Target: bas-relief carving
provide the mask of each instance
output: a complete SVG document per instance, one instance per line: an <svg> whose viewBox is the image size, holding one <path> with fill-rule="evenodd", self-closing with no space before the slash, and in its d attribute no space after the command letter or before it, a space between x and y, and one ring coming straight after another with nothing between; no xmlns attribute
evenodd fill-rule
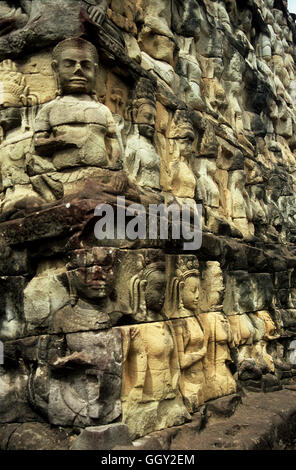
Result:
<svg viewBox="0 0 296 470"><path fill-rule="evenodd" d="M26 171L26 157L31 152L32 146L33 130L32 130L34 115L38 102L38 98L30 92L28 85L27 86L25 77L18 69L16 64L10 60L6 60L0 63L0 127L2 136L0 141L1 169L1 173L3 197L3 201L1 205L1 212L6 215L14 212L15 204L26 197L35 198L39 196L32 190L29 177Z"/></svg>
<svg viewBox="0 0 296 470"><path fill-rule="evenodd" d="M53 333L70 333L74 332L105 329L114 326L119 322L123 324L139 323L164 320L167 318L163 310L166 288L166 274L164 253L160 250L137 250L133 251L102 247L95 247L75 250L69 253L68 257L52 263L40 263L35 276L30 281L24 290L24 324L26 334L33 335L49 331Z"/></svg>
<svg viewBox="0 0 296 470"><path fill-rule="evenodd" d="M244 360L251 359L260 367L267 368L268 372L274 373L275 369L273 357L268 351L270 342L274 341L280 337L280 335L276 333L276 327L268 311L259 311L248 315L248 322L253 327L248 326L250 331L250 336L246 342L240 341L238 344L238 363L242 364ZM230 320L231 324L234 325L234 321ZM241 315L237 315L236 317L241 317Z"/></svg>
<svg viewBox="0 0 296 470"><path fill-rule="evenodd" d="M231 346L237 348L239 366L245 360L252 360L270 372L274 372L275 361L270 352L278 336L270 314L265 299L255 281L243 293L235 282L231 288L240 292L231 307L223 302L224 288L221 268L217 262L200 263L201 286L197 270L187 277L171 261L165 266L163 254L157 260L147 252L119 255L121 267L112 274L116 261L107 262L108 253L98 249L77 253L78 259L57 275L58 283L45 282L46 275L34 278L25 289L25 317L28 326L25 334L46 331L48 320L53 332L68 332L85 330L86 343L89 328L104 329L117 324L141 322L141 325L121 327L125 354L123 396L123 416L135 436L183 422L189 417L182 400L191 413L205 401L235 391L235 383L229 369ZM82 107L83 119L74 111L70 114L79 118L79 132L84 133L91 123L85 119L85 106L90 106L92 112L100 106L97 116L103 116L101 147L105 157L93 164L92 157L97 158L87 146L86 139L79 149L70 141L59 143L63 148L57 150L43 141L45 154L31 156L30 176L22 172L23 156L19 158L21 170L14 169L9 175L10 160L24 151L16 149L1 161L6 193L22 179L29 185L31 179L37 192L31 189L33 197L40 195L47 201L54 200L73 190L78 179L101 176L103 171L117 170L117 163L113 161L106 115L112 116L115 132L111 132L119 162L121 157L131 180L143 189L159 190L159 153L165 161L158 142L166 150L172 191L176 198L198 198L215 213L222 210L247 239L259 228L281 214L290 218L292 201L285 196L278 198L276 211L268 207L272 194L260 186L261 181L244 179L243 170L231 168L233 161L227 166L206 158L200 147L201 159L195 147L196 132L183 112L170 107L165 126L155 122L155 98L133 93L134 105L133 128L126 141L125 128L116 131L114 120L121 126L128 96L122 86L112 85L106 94L105 107L94 100L89 88L85 102L81 98L81 91L62 95L54 103L70 98ZM237 145L236 135L231 130L231 124L237 133L252 132L251 120L246 121L243 56L237 53L233 55L229 47L221 60L219 49L213 49L214 40L208 41L211 21L229 33L238 25L237 36L245 50L250 67L259 71L261 80L268 82L278 99L261 112L267 131L266 143L271 141L281 151L283 164L293 165L293 154L280 139L292 139L294 119L291 109L290 82L293 77L291 62L270 53L288 52L289 34L281 14L270 41L266 34L255 38L250 10L237 13L235 2L225 2L226 10L221 2L205 2L207 11L215 17L205 22L205 9L193 0L192 22L186 5L174 1L172 15L173 31L188 35L193 24L196 30L187 37L178 37L181 75L190 86L177 97L194 109L204 111L204 99L213 120L228 127L228 140ZM65 356L54 364L53 380L50 390L50 418L53 424L95 425L120 418L119 401L105 420L102 415L99 383L102 377L93 358L89 359L74 346ZM163 66L153 59L154 76L164 81L168 89L176 85L173 67L168 62L175 66L175 43L170 31L171 17L167 2L163 1L157 11L151 11L152 20L146 15L144 32L153 46L166 62ZM21 104L2 108L1 120L4 140L0 156L5 155L9 136L14 135L25 121L24 104L20 99ZM91 19L101 25L108 17L126 31L133 29L113 13L123 14L124 5L116 6L102 2L90 1L87 6ZM259 150L258 160L269 172L278 162L278 153ZM37 397L41 404L44 396L40 378L47 374L45 366L39 364L35 375ZM60 298L50 311L50 299L38 298L43 286L54 290ZM58 124L53 120L50 132L58 139L65 126L71 128L73 122ZM169 99L157 90L157 99L163 103ZM247 308L238 298L248 297L251 301ZM142 66L151 59L142 52ZM216 224L206 224L213 233L216 229ZM254 50L262 59L254 63ZM278 17L266 8L264 15ZM56 167L54 162L57 152L61 157ZM116 378L116 387L117 394L121 383ZM85 371L75 372L83 364ZM39 281L40 285L38 296L35 290ZM37 301L32 311L34 294ZM210 52L211 58L200 56ZM115 135L123 137L119 143ZM63 144L71 146L64 151Z"/></svg>
<svg viewBox="0 0 296 470"><path fill-rule="evenodd" d="M121 328L123 340L123 361L122 406L122 421L129 426L131 434L134 438L162 428L184 423L190 416L187 411L179 391L180 371L176 341L172 323L168 321Z"/></svg>
<svg viewBox="0 0 296 470"><path fill-rule="evenodd" d="M225 111L229 104L227 100L226 93L223 87L223 82L222 78L224 67L223 58L208 58L205 60L203 60L203 75L204 91L207 97L209 104L213 110L213 111L218 112L219 120L224 123L227 123L223 117Z"/></svg>
<svg viewBox="0 0 296 470"><path fill-rule="evenodd" d="M48 411L49 423L56 425L71 425L86 426L110 423L121 416L121 409L120 394L122 359L121 336L120 331L114 329L104 332L89 332L66 335L67 354L57 359L51 366L51 374L48 401Z"/></svg>
<svg viewBox="0 0 296 470"><path fill-rule="evenodd" d="M52 335L41 335L10 342L7 346L10 352L11 360L1 372L1 392L0 421L13 422L32 421L43 422L45 418L51 425L68 426L78 425L82 427L110 423L121 416L121 403L120 399L122 359L121 336L120 331L114 329L106 332L90 332L71 334L65 337ZM4 412L3 404L10 410ZM22 356L19 360L20 351Z"/></svg>
<svg viewBox="0 0 296 470"><path fill-rule="evenodd" d="M247 56L246 60L249 65L253 68L257 69L256 60L256 55L253 47L251 43L253 32L253 15L251 9L247 7L239 13L239 27L235 34L235 36L245 48L247 52Z"/></svg>
<svg viewBox="0 0 296 470"><path fill-rule="evenodd" d="M180 390L187 408L190 413L196 411L198 407L204 403L204 396L206 384L203 368L203 360L207 351L207 340L204 334L204 329L199 318L198 304L200 292L200 274L198 268L198 262L195 256L191 255L180 255L177 257L170 257L169 264L175 275L171 279L168 294L167 316L177 319L172 321L175 332L181 373L180 382Z"/></svg>
<svg viewBox="0 0 296 470"><path fill-rule="evenodd" d="M204 359L204 370L206 387L204 392L205 400L208 400L236 392L236 383L228 366L233 362L230 353L230 347L233 347L233 337L228 319L222 309L223 302L224 286L222 272L219 262L207 262L203 270L201 282L201 287L203 294L201 301L201 307L204 313L199 316L204 329L204 333L207 340L207 352Z"/></svg>
<svg viewBox="0 0 296 470"><path fill-rule="evenodd" d="M229 104L225 112L225 117L229 122L234 130L238 133L243 133L243 124L242 101L242 89L244 66L241 56L236 52L232 55L227 68L225 67L223 75L224 82Z"/></svg>
<svg viewBox="0 0 296 470"><path fill-rule="evenodd" d="M49 186L54 194L58 187L63 194L63 180L69 180L69 175L64 176L71 170L72 182L81 179L81 167L122 169L120 145L117 137L115 123L111 112L106 106L96 101L94 89L98 64L97 51L91 43L80 39L70 39L58 44L53 53L53 61L52 65L57 78L58 92L59 97L44 106L38 114L35 124L35 153L41 156L32 163L32 170L36 176L32 179L42 196L42 185ZM61 173L60 179L56 171Z"/></svg>
<svg viewBox="0 0 296 470"><path fill-rule="evenodd" d="M124 163L124 167L131 180L141 187L146 187L153 190L160 190L160 159L157 152L154 141L156 109L155 96L154 91L148 81L143 81L138 84L138 89L135 94L135 98L132 105L133 109L132 114L134 125L133 133L129 134L126 140Z"/></svg>
<svg viewBox="0 0 296 470"><path fill-rule="evenodd" d="M179 318L192 316L198 307L198 303L200 286L198 263L196 257L192 255L190 256L178 255L180 256L167 256L167 271L170 276L170 280L168 284L168 290L166 296L166 301L165 310L168 318Z"/></svg>
<svg viewBox="0 0 296 470"><path fill-rule="evenodd" d="M186 103L194 109L202 111L205 109L205 102L203 94L202 84L201 80L202 74L201 68L198 59L198 54L195 42L193 38L178 37L177 40L179 48L180 47L177 67L178 73L182 76L182 80L180 82L179 93L180 99L184 100Z"/></svg>
<svg viewBox="0 0 296 470"><path fill-rule="evenodd" d="M250 202L252 211L252 223L260 225L268 223L269 214L266 196L266 192L263 185L250 185L248 188L248 193L250 198Z"/></svg>
<svg viewBox="0 0 296 470"><path fill-rule="evenodd" d="M162 253L150 251L152 252L147 252L137 254L137 273L132 276L129 280L129 295L131 312L132 318L138 322L155 321L163 320L166 318L163 312L163 308L165 299L166 281L166 275L164 255Z"/></svg>
<svg viewBox="0 0 296 470"><path fill-rule="evenodd" d="M205 208L206 213L205 222L206 226L215 233L217 229L217 219L221 219L221 215L219 210L220 202L220 194L215 175L217 169L215 160L211 159L197 158L194 164L197 180L197 190L196 192L198 200L201 200Z"/></svg>
<svg viewBox="0 0 296 470"><path fill-rule="evenodd" d="M196 187L196 179L191 167L191 161L193 157L193 151L192 146L195 136L193 126L185 112L181 110L177 110L174 116L168 133L169 147L169 169L171 190L174 196L182 198L190 198L194 199Z"/></svg>
<svg viewBox="0 0 296 470"><path fill-rule="evenodd" d="M222 35L220 30L214 26L216 26L211 16L207 14L206 7L204 4L200 4L195 0L191 0L185 3L178 0L172 3L172 30L176 32L179 36L192 37L195 39L199 52L205 56L222 56L222 46L221 41Z"/></svg>
<svg viewBox="0 0 296 470"><path fill-rule="evenodd" d="M104 329L110 327L119 319L124 310L119 300L117 303L115 287L114 263L117 255L117 251L109 248L96 247L88 250L76 250L70 254L70 259L67 265L67 288L69 291L69 300L67 304L52 315L49 328L51 332L57 333L62 332L67 333L71 332Z"/></svg>
<svg viewBox="0 0 296 470"><path fill-rule="evenodd" d="M204 328L196 313L196 316L173 321L178 349L178 353L181 372L180 385L180 390L187 408L190 413L194 412L204 403L207 385L204 370L203 360L206 355L207 349L207 342L205 336Z"/></svg>
<svg viewBox="0 0 296 470"><path fill-rule="evenodd" d="M245 182L246 178L245 174L243 170L236 170L229 173L228 183L227 202L228 200L229 213L235 226L243 235L246 238L252 237L254 233L254 225L250 222L252 218L250 207L250 203L248 194L245 187Z"/></svg>

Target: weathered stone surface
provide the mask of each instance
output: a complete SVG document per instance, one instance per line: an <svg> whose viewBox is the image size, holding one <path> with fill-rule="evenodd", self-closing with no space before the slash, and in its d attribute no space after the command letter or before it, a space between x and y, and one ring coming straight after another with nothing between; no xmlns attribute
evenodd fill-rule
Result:
<svg viewBox="0 0 296 470"><path fill-rule="evenodd" d="M122 424L109 424L109 425L85 428L77 438L71 448L73 450L110 450L117 446L127 446L132 444L131 438L129 433L129 429L126 425Z"/></svg>
<svg viewBox="0 0 296 470"><path fill-rule="evenodd" d="M72 428L117 424L103 432L100 446L131 447L131 440L117 441L110 430L128 425L131 438L142 437L137 448L148 448L145 435L172 426L152 441L154 448L187 445L180 430L182 425L193 442L207 418L217 420L217 414L229 415L240 400L236 394L254 390L261 401L261 393L276 394L284 385L293 387L296 375L295 357L296 331L295 171L296 167L295 61L296 27L284 1L237 1L102 0L2 1L0 8L0 339L4 342L4 363L1 367L2 398L0 412L2 448L26 448L25 437L31 435L31 448L68 448L73 441ZM173 215L166 234L165 208L187 206L187 227L193 228L195 203L201 203L202 247L184 253L185 225ZM152 220L147 212L161 206L162 215ZM215 443L217 448L228 446L229 438ZM240 429L233 426L227 435L236 436ZM37 434L43 437L49 431L43 446Z"/></svg>
<svg viewBox="0 0 296 470"><path fill-rule="evenodd" d="M93 424L103 424L111 422L121 415L121 404L120 400L121 386L122 353L121 340L121 335L119 330L114 329L107 332L70 334L66 336L67 348L67 354L55 361L52 365L51 377L49 382L48 399L48 418L50 423L55 425L70 426L74 423L78 426L87 426Z"/></svg>
<svg viewBox="0 0 296 470"><path fill-rule="evenodd" d="M238 406L242 401L240 395L230 395L225 397L224 397L211 401L207 404L207 413L212 416L223 417L228 417L232 416L235 412Z"/></svg>
<svg viewBox="0 0 296 470"><path fill-rule="evenodd" d="M23 424L17 424L1 425L0 429L1 441L1 450L69 450L72 439L71 435L71 431L66 431L60 428L51 428L48 424L42 423L25 423Z"/></svg>
<svg viewBox="0 0 296 470"><path fill-rule="evenodd" d="M294 399L295 391L285 390L267 394L250 393L242 399L243 403L238 407L234 415L229 418L221 420L211 423L211 418L206 427L201 433L193 435L185 430L180 432L172 442L170 449L205 450L260 450L283 449L290 444L295 434Z"/></svg>
<svg viewBox="0 0 296 470"><path fill-rule="evenodd" d="M270 274L264 273L260 274L258 273L251 274L239 271L227 274L225 298L224 299L224 311L229 315L237 313L254 312L261 310L267 309L272 305L273 291L273 286Z"/></svg>

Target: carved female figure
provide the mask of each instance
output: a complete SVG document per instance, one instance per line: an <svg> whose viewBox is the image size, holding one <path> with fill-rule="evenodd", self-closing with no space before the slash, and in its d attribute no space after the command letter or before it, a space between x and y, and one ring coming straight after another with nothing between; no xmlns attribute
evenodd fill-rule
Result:
<svg viewBox="0 0 296 470"><path fill-rule="evenodd" d="M163 319L162 309L163 307L165 296L166 279L165 272L165 264L163 260L153 261L145 260L143 255L138 255L138 262L139 272L130 279L130 303L134 318L138 321L154 321Z"/></svg>
<svg viewBox="0 0 296 470"><path fill-rule="evenodd" d="M141 436L155 430L183 423L189 416L179 391L180 370L175 336L171 322L163 322L148 323L130 327L121 327L123 342L123 371L122 400L123 422L127 424L133 437Z"/></svg>
<svg viewBox="0 0 296 470"><path fill-rule="evenodd" d="M169 134L171 161L169 165L171 180L171 189L174 195L181 198L183 197L194 198L196 186L196 179L191 168L191 161L193 154L192 146L195 136L193 126L184 110L177 110L173 119Z"/></svg>
<svg viewBox="0 0 296 470"><path fill-rule="evenodd" d="M206 385L205 392L205 399L207 400L234 393L236 389L236 383L228 366L232 361L230 354L230 348L233 342L233 338L230 325L226 316L223 312L223 297L224 289L222 271L219 262L207 262L203 275L201 284L206 297L206 301L203 306L203 310L207 312L202 314L200 318L205 331L205 336L207 339L207 353L204 360L204 369Z"/></svg>
<svg viewBox="0 0 296 470"><path fill-rule="evenodd" d="M177 262L176 277L173 278L171 286L172 290L170 297L173 301L173 316L179 318L173 321L176 336L181 373L180 388L185 404L189 412L194 412L204 401L205 379L202 360L207 352L206 340L204 334L204 329L199 319L198 310L198 304L200 285L199 277L198 262L194 256L179 256Z"/></svg>
<svg viewBox="0 0 296 470"><path fill-rule="evenodd" d="M161 312L163 307L166 281L164 268L166 264L161 260L157 261L150 259L145 259L143 255L139 255L138 265L140 269L139 273L131 278L130 285L130 300L134 319L145 321L145 323L130 327L122 327L124 361L122 394L123 422L127 423L133 436L139 436L151 431L183 422L188 415L179 391L180 371L178 360L177 345L172 322L168 321L154 321L165 319Z"/></svg>
<svg viewBox="0 0 296 470"><path fill-rule="evenodd" d="M154 101L145 98L134 101L134 114L135 126L134 133L127 138L125 166L131 180L140 186L155 189L160 189L160 159L158 155L154 144L155 120L156 109Z"/></svg>

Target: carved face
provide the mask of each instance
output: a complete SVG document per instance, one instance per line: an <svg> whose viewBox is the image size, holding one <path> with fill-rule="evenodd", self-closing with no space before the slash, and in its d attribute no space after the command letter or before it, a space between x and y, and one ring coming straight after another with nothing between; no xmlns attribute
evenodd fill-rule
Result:
<svg viewBox="0 0 296 470"><path fill-rule="evenodd" d="M145 297L146 305L147 309L156 312L161 312L164 303L165 293L166 279L165 272L158 270L153 272L148 275L147 279L147 283L145 293Z"/></svg>
<svg viewBox="0 0 296 470"><path fill-rule="evenodd" d="M180 157L189 158L192 156L192 144L194 139L190 136L187 136L184 138L177 139Z"/></svg>
<svg viewBox="0 0 296 470"><path fill-rule="evenodd" d="M150 103L145 103L140 106L137 114L136 121L138 125L139 133L145 137L146 137L151 140L153 139L155 130L155 116L156 112L155 107L149 104Z"/></svg>
<svg viewBox="0 0 296 470"><path fill-rule="evenodd" d="M198 277L194 276L190 276L184 281L184 285L182 291L182 296L183 304L186 309L191 311L194 312L196 311L198 306L199 292L200 285Z"/></svg>
<svg viewBox="0 0 296 470"><path fill-rule="evenodd" d="M214 75L215 77L219 78L221 77L224 70L224 67L223 60L218 58L214 58L213 61L214 71Z"/></svg>
<svg viewBox="0 0 296 470"><path fill-rule="evenodd" d="M94 266L82 267L78 268L71 272L71 281L73 286L76 290L79 296L79 297L93 301L103 299L109 297L113 290L114 273L113 272L112 266L92 265Z"/></svg>
<svg viewBox="0 0 296 470"><path fill-rule="evenodd" d="M63 94L90 94L94 89L97 64L94 64L92 53L87 47L81 48L76 47L73 45L64 48L60 53L57 60L52 62L52 66L58 78L59 84Z"/></svg>

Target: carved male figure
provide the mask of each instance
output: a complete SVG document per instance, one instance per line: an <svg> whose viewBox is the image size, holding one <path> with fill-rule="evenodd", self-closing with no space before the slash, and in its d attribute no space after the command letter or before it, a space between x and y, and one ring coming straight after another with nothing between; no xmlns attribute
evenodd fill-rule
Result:
<svg viewBox="0 0 296 470"><path fill-rule="evenodd" d="M67 273L68 285L70 296L70 303L56 313L52 321L51 330L55 332L72 332L93 329L103 329L113 323L113 314L116 309L115 304L115 296L114 275L113 266L115 253L111 249L100 247L96 247L89 250L75 250L71 255L70 261L67 265ZM118 318L116 312L114 317Z"/></svg>
<svg viewBox="0 0 296 470"><path fill-rule="evenodd" d="M35 148L37 153L45 157L52 157L53 169L58 170L80 166L90 166L116 169L120 169L120 148L116 137L114 120L110 111L106 106L97 102L95 95L95 85L98 66L98 56L95 47L89 42L79 38L74 38L63 41L57 45L53 52L53 59L52 66L56 76L58 85L57 98L44 106L36 118L35 129ZM106 151L108 146L111 151Z"/></svg>

